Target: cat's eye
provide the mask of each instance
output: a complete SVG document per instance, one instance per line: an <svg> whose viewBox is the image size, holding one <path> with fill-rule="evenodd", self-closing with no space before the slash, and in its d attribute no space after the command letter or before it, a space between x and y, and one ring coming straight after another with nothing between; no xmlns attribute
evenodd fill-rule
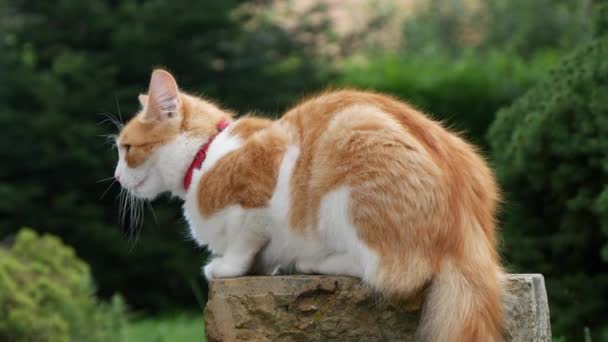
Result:
<svg viewBox="0 0 608 342"><path fill-rule="evenodd" d="M123 144L122 146L128 154L129 150L130 152L131 146L130 144Z"/></svg>

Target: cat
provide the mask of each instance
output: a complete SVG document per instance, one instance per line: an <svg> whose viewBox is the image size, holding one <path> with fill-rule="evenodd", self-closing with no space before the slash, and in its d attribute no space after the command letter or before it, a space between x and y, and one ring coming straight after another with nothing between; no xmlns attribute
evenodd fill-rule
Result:
<svg viewBox="0 0 608 342"><path fill-rule="evenodd" d="M329 91L304 101L276 120L247 116L239 118L210 101L180 91L173 76L165 70L157 69L151 75L148 94L138 96L142 108L122 129L117 139L119 159L114 176L130 193L139 198L152 199L166 191L183 200L183 208L193 239L218 255L203 268L206 279L242 276L248 274L254 262L262 265L262 272L270 274L278 267L293 264L298 273L338 274L358 277L388 297L407 298L423 291L425 298L417 337L424 341L498 341L502 339L504 322L501 302L503 273L496 247L495 215L500 196L493 174L475 148L458 136L407 104L381 94L352 90Z"/></svg>

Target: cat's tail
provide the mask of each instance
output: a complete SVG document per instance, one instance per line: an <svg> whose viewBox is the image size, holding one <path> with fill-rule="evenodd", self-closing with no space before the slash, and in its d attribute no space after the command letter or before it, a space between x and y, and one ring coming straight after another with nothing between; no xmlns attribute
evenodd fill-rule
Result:
<svg viewBox="0 0 608 342"><path fill-rule="evenodd" d="M502 341L504 325L503 317L502 284L504 277L502 270L498 265L487 260L482 265L468 262L457 262L453 260L444 260L438 273L434 276L427 293L423 308L421 322L417 333L419 340L427 342L452 341L457 342L473 341L494 342Z"/></svg>

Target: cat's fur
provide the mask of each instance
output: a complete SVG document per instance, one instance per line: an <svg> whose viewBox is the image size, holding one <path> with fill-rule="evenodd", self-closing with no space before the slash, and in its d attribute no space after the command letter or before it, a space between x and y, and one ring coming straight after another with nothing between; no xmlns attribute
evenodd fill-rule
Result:
<svg viewBox="0 0 608 342"><path fill-rule="evenodd" d="M123 129L118 139L119 159L116 174L122 185L137 196L151 199L163 192L170 192L184 200L184 210L193 238L219 255L203 268L207 279L246 275L256 258L268 274L281 265L295 264L296 270L303 273L343 274L359 277L385 295L406 298L424 291L425 301L418 335L424 341L499 341L503 330L501 295L502 271L496 249L495 213L499 195L492 173L473 147L451 132L406 104L384 95L346 90L325 93L302 102L275 121L251 117L237 119L208 101L180 92L172 76L162 69L152 73L149 94L140 96L143 108ZM195 170L188 191L182 184L185 173L198 149L217 132L216 125L223 119L232 123L215 137L200 170Z"/></svg>

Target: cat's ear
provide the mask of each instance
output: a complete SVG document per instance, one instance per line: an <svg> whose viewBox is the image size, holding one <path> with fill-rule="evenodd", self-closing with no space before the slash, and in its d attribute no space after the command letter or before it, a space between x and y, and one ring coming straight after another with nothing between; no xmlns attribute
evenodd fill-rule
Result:
<svg viewBox="0 0 608 342"><path fill-rule="evenodd" d="M177 116L181 105L177 83L171 74L164 70L158 69L152 73L146 102L144 119L151 121L162 121Z"/></svg>
<svg viewBox="0 0 608 342"><path fill-rule="evenodd" d="M138 97L138 99L142 108L145 108L147 106L148 100L148 96L144 94L140 94Z"/></svg>

